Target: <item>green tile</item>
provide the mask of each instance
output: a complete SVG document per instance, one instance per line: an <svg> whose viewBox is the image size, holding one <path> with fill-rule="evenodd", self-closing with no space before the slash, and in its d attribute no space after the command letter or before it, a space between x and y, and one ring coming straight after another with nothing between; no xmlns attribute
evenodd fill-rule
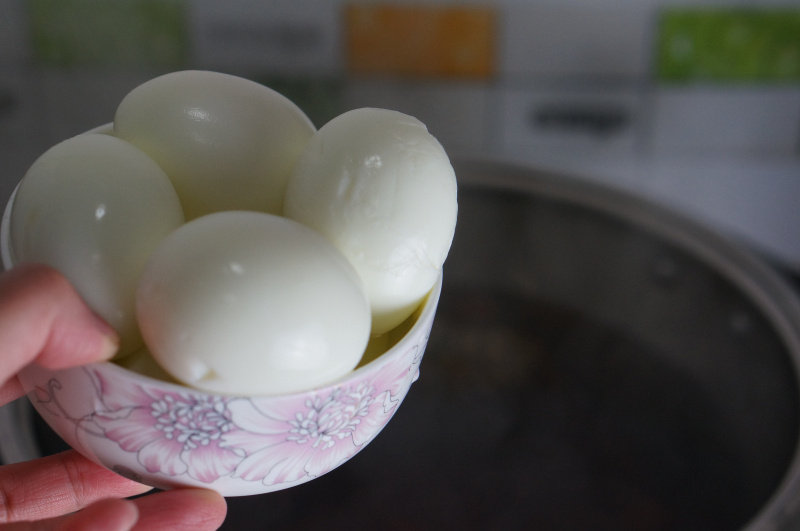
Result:
<svg viewBox="0 0 800 531"><path fill-rule="evenodd" d="M33 56L35 63L54 66L146 66L176 68L186 64L189 47L189 31L184 0L28 0Z"/></svg>
<svg viewBox="0 0 800 531"><path fill-rule="evenodd" d="M670 83L704 82L793 83L800 81L800 9L726 9L674 8L662 12L659 21L656 55L656 76L659 81Z"/></svg>

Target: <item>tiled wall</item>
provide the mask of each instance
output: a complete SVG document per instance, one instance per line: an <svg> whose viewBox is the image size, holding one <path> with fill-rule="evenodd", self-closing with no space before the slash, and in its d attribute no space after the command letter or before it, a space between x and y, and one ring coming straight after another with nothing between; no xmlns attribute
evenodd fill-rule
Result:
<svg viewBox="0 0 800 531"><path fill-rule="evenodd" d="M179 68L206 68L241 74L274 86L299 103L318 125L347 108L368 105L390 107L418 116L454 155L502 158L569 172L647 193L730 230L800 266L800 204L785 198L800 197L800 4L795 0L709 0L690 3L673 0L491 0L465 3L453 1L257 0L0 0L0 155L4 170L0 193L5 194L36 153L66 136L110 120L117 102L133 85L158 73Z"/></svg>

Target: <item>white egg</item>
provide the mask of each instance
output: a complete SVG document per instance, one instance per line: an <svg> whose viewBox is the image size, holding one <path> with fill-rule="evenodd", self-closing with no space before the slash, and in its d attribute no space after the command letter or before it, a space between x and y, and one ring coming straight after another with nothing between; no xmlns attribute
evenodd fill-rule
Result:
<svg viewBox="0 0 800 531"><path fill-rule="evenodd" d="M318 130L300 158L288 185L284 205L284 214L325 234L349 259L363 280L372 308L373 335L383 333L398 325L417 307L436 281L448 253L454 233L457 213L457 190L455 174L445 150L418 119L395 111L366 108L347 112L335 118Z"/></svg>
<svg viewBox="0 0 800 531"><path fill-rule="evenodd" d="M152 157L170 176L182 202L187 220L212 212L227 210L257 210L280 214L286 182L296 160L315 130L307 116L290 100L273 90L255 82L231 75L205 71L180 71L154 78L133 89L119 104L114 121L114 134L136 145Z"/></svg>
<svg viewBox="0 0 800 531"><path fill-rule="evenodd" d="M163 170L139 149L124 141L104 134L83 134L64 141L52 147L37 159L21 181L15 196L10 219L11 247L14 262L40 262L56 268L69 279L91 308L107 321L121 336L120 356L142 347L134 312L135 293L139 275L150 253L164 237L183 223L184 218L176 192Z"/></svg>
<svg viewBox="0 0 800 531"><path fill-rule="evenodd" d="M263 213L239 211L227 211L208 215L187 223L164 240L152 256L142 276L137 296L137 315L145 342L155 359L175 378L196 388L219 392L251 395L293 392L324 384L351 371L361 358L369 337L370 309L359 278L347 260L320 234L289 219Z"/></svg>

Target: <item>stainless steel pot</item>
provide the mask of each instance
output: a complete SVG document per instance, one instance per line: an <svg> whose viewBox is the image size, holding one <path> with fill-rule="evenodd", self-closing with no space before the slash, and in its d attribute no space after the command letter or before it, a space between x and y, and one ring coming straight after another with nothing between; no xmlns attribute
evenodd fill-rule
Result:
<svg viewBox="0 0 800 531"><path fill-rule="evenodd" d="M796 529L800 524L800 383L800 302L783 279L752 254L715 233L643 200L561 176L493 163L458 163L460 217L455 242L446 266L444 292L420 377L396 416L376 441L345 466L306 485L266 496L232 499L226 528L322 529L340 527L504 529Z"/></svg>
<svg viewBox="0 0 800 531"><path fill-rule="evenodd" d="M800 336L800 303L791 288L759 259L717 234L653 204L597 186L507 166L471 164L458 168L462 183L457 241L448 260L444 301L427 364L426 385L438 385L429 374L442 365L441 382L479 407L494 403L491 417L507 416L507 436L493 442L499 454L512 453L498 484L514 483L517 489L503 489L512 505L530 507L508 518L533 524L533 528L610 529L799 529L800 471L798 460Z"/></svg>

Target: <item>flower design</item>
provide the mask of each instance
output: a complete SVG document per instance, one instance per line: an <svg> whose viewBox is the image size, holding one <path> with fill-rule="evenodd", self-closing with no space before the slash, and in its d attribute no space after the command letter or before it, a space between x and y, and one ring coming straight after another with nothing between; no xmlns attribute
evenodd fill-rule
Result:
<svg viewBox="0 0 800 531"><path fill-rule="evenodd" d="M153 384L128 378L121 372L97 366L72 369L57 378L45 370L39 371L31 396L40 412L51 417L60 427L58 431L77 447L81 446L77 432L111 441L123 451L134 454L141 470L126 470L130 477L148 474L152 481L159 481L157 476L175 479L191 478L194 483L209 484L223 478L243 482L260 482L273 490L304 482L332 470L350 458L375 437L393 415L417 375L425 342L362 372L358 379L311 392L279 397L236 398ZM61 378L69 379L69 384L62 385ZM111 462L112 468L122 466Z"/></svg>
<svg viewBox="0 0 800 531"><path fill-rule="evenodd" d="M247 454L235 471L234 476L250 481L261 481L266 485L300 482L320 475L334 468L356 453L362 441L371 438L370 428L380 424L379 409L375 407L374 390L362 385L355 389L336 388L328 393L317 395L294 402L289 401L277 406L268 400L244 399L233 401L230 405L231 416L244 431L225 435L226 443L246 450Z"/></svg>
<svg viewBox="0 0 800 531"><path fill-rule="evenodd" d="M95 375L99 382L100 397L105 407L93 413L86 421L98 427L107 438L115 442L126 452L136 452L139 463L150 473L161 473L172 477L185 474L198 481L210 483L222 476L230 474L243 457L243 453L238 449L226 447L221 444L224 434L237 430L236 426L232 423L225 398L218 396L185 392L167 392L121 381L111 381L107 374L96 371Z"/></svg>
<svg viewBox="0 0 800 531"><path fill-rule="evenodd" d="M225 443L245 450L246 455L233 475L249 481L261 481L266 485L303 482L328 472L343 463L374 438L390 419L416 374L420 359L415 348L406 356L387 364L374 375L353 383L317 393L284 399L268 398L241 399L231 401L228 406L233 422L243 429L223 435Z"/></svg>

